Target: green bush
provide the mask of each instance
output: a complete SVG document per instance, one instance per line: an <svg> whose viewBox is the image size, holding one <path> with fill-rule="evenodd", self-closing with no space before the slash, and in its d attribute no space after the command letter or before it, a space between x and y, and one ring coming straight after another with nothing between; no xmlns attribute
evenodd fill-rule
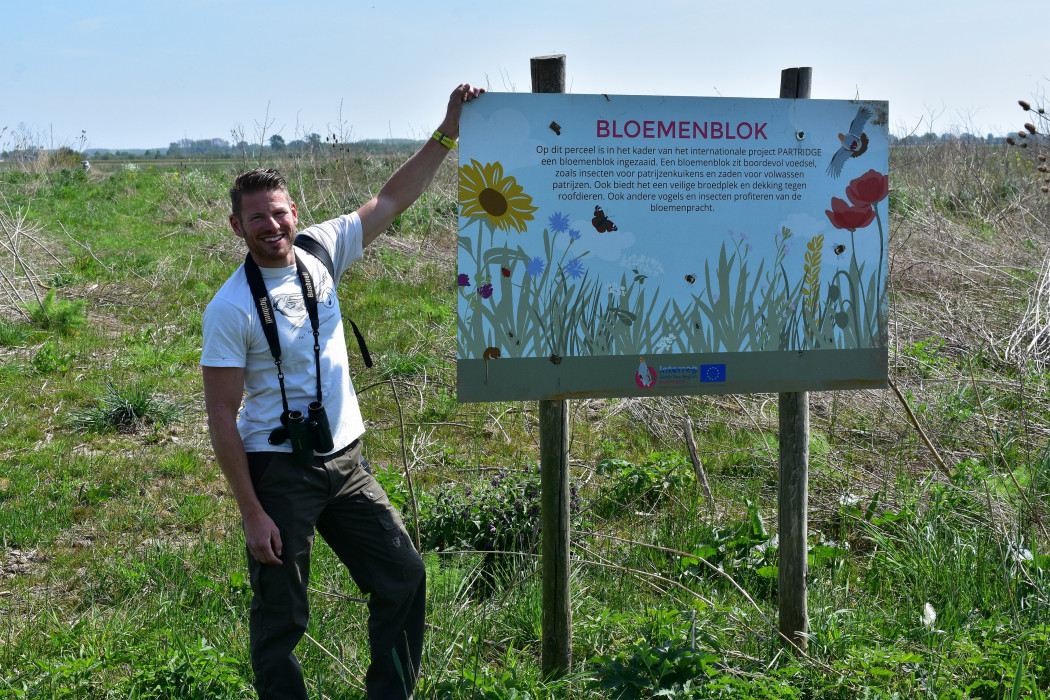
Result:
<svg viewBox="0 0 1050 700"><path fill-rule="evenodd" d="M520 561L513 554L535 552L541 533L540 502L540 487L539 474L500 470L491 479L476 486L443 491L432 501L425 504L425 513L421 514L424 549L445 550L467 549L485 553L479 574L480 592L489 593L498 576L514 571ZM574 486L571 490L570 512L575 513L580 510L577 492Z"/></svg>
<svg viewBox="0 0 1050 700"><path fill-rule="evenodd" d="M638 465L626 460L617 458L602 460L597 467L597 473L609 478L609 484L602 489L603 499L599 506L599 513L612 514L627 508L638 510L648 510L654 508L666 495L691 485L695 478L683 455L667 452L659 452L651 455L648 460Z"/></svg>

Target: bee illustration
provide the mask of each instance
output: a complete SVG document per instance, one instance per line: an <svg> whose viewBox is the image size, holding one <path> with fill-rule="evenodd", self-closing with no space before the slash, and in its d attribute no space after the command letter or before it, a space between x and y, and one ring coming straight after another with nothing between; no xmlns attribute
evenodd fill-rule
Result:
<svg viewBox="0 0 1050 700"><path fill-rule="evenodd" d="M846 247L844 244L838 244L833 248L834 252L836 255L840 255L845 251Z"/></svg>
<svg viewBox="0 0 1050 700"><path fill-rule="evenodd" d="M686 282L690 284L694 284L696 279L694 275L692 274L687 274L684 278Z"/></svg>
<svg viewBox="0 0 1050 700"><path fill-rule="evenodd" d="M591 222L595 229L599 233L604 233L610 231L614 231L618 230L617 226L609 219L608 219L600 206L595 206L594 215Z"/></svg>

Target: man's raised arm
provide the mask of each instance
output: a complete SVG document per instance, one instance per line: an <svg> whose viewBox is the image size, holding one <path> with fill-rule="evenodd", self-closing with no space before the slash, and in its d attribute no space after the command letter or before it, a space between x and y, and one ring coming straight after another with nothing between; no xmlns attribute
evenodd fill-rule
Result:
<svg viewBox="0 0 1050 700"><path fill-rule="evenodd" d="M429 185L450 149L435 138L429 138L423 147L400 167L382 188L378 194L358 210L363 230L363 245L367 246L393 222L395 218L419 198ZM459 138L459 123L463 104L477 98L485 90L466 84L461 84L451 93L445 117L438 129L439 133L454 141Z"/></svg>

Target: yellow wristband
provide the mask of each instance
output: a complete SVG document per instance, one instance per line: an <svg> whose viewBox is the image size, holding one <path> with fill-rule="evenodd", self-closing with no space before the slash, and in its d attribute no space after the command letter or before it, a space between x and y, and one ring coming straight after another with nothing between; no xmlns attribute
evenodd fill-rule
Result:
<svg viewBox="0 0 1050 700"><path fill-rule="evenodd" d="M431 137L444 146L449 149L456 149L458 145L456 141L436 130Z"/></svg>

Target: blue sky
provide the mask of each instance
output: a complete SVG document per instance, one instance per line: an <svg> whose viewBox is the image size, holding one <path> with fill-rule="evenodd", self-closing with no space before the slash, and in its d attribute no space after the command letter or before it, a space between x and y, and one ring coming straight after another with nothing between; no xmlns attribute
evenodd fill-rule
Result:
<svg viewBox="0 0 1050 700"><path fill-rule="evenodd" d="M450 90L464 80L498 91L530 91L529 58L557 53L566 54L568 90L575 93L776 97L782 68L812 66L814 98L888 100L891 133L965 131L1002 134L1019 129L1026 120L1016 101L1046 94L1050 69L1035 39L1050 22L1050 2L955 0L951 3L889 0L879 3L665 0L643 2L551 0L428 3L414 0L276 2L233 0L42 0L31 3L1 0L4 39L0 44L0 128L7 126L0 145L11 147L13 134L32 137L40 146L81 145L87 148L158 148L182 138L230 138L233 130L253 139L267 123L266 134L280 133L288 141L312 132L361 138L425 136L439 122Z"/></svg>

